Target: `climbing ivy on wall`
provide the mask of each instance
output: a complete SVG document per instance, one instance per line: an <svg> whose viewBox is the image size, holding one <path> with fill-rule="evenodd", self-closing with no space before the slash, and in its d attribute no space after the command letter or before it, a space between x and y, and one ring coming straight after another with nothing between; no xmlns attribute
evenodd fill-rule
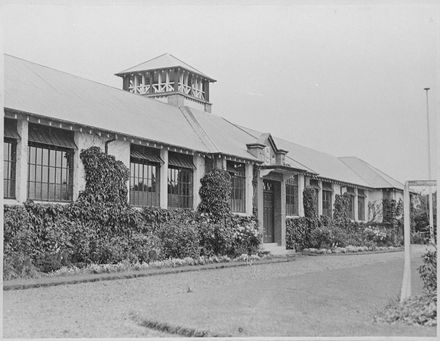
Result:
<svg viewBox="0 0 440 341"><path fill-rule="evenodd" d="M317 214L318 209L316 206L316 191L311 187L306 187L303 192L303 197L304 215L306 218L315 219L318 217L318 212Z"/></svg>
<svg viewBox="0 0 440 341"><path fill-rule="evenodd" d="M348 193L345 193L341 195L335 195L335 200L333 214L333 218L335 222L341 225L345 226L350 220L349 214L350 196Z"/></svg>
<svg viewBox="0 0 440 341"><path fill-rule="evenodd" d="M201 184L201 187L199 191L201 201L198 207L198 212L211 214L216 219L220 219L230 215L231 213L230 205L231 191L232 190L231 183L231 177L228 172L224 170L214 169L208 173L200 180Z"/></svg>
<svg viewBox="0 0 440 341"><path fill-rule="evenodd" d="M115 157L101 152L100 148L95 146L80 152L80 157L84 166L85 174L86 186L85 190L80 193L78 201L85 201L92 202L101 201L115 205L119 205L126 206L128 190L126 184L129 178L129 171L122 161L116 160Z"/></svg>

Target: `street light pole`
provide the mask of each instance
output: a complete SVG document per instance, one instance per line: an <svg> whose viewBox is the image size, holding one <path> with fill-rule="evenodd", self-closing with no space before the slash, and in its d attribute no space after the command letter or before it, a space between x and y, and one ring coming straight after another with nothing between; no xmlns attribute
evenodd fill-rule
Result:
<svg viewBox="0 0 440 341"><path fill-rule="evenodd" d="M428 156L428 180L432 180L431 171L431 154L430 131L429 108L429 103L428 92L431 88L424 88L426 95L426 103L427 125L427 134ZM434 244L434 233L433 214L433 210L432 191L431 186L428 186L429 213L430 240L432 244L433 242Z"/></svg>

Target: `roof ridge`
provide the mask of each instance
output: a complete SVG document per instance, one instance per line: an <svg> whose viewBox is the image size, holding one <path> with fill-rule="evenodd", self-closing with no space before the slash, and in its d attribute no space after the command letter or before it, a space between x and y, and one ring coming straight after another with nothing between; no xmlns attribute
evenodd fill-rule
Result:
<svg viewBox="0 0 440 341"><path fill-rule="evenodd" d="M226 119L227 118L222 117L223 119L240 130L244 132L250 136L256 139L257 142L259 138L259 137L257 137L253 134L252 134L241 126ZM289 159L299 164L305 168L317 174L318 174L316 171L302 163L296 160L292 157L288 155L285 156L289 158ZM269 133L264 133L258 132L258 131L251 128L248 128L256 132L260 133L260 137L262 134L267 134L271 136L272 136L272 134L268 132Z"/></svg>
<svg viewBox="0 0 440 341"><path fill-rule="evenodd" d="M212 149L211 153L212 152L218 152L219 148L209 136L202 126L198 121L192 111L190 107L185 106L179 107L180 111L189 124L201 141L208 149L208 150Z"/></svg>
<svg viewBox="0 0 440 341"><path fill-rule="evenodd" d="M184 64L199 72L199 73L203 75L204 73L198 69L183 61L172 54L170 53L165 53L171 56L179 61Z"/></svg>
<svg viewBox="0 0 440 341"><path fill-rule="evenodd" d="M343 160L343 158L351 158L349 157L338 157L339 160L344 163L345 166L347 167L364 181L367 182L367 180L358 173L353 167ZM370 168L374 168L376 170L377 170L367 162L364 160L357 157L353 157L356 158ZM390 182L381 175L382 178L389 186L394 187Z"/></svg>
<svg viewBox="0 0 440 341"><path fill-rule="evenodd" d="M164 53L160 55L152 58L146 61L142 62L139 63L133 66L127 68L122 71L118 72L117 74L126 72L128 70L134 68L138 66L146 63L159 58L163 56L169 54L167 55L171 55L168 53Z"/></svg>
<svg viewBox="0 0 440 341"><path fill-rule="evenodd" d="M192 72L192 70L204 77L206 77L210 79L212 79L212 78L203 72L184 61L170 53L167 52L160 55L130 67L126 68L123 70L119 72L115 73L115 75L120 75L124 73L128 73L130 69L131 70L142 65L150 62L162 57L167 56L168 56L176 60L183 65L171 65L174 67L182 67ZM148 70L150 69L146 69L144 70ZM130 72L134 72L136 71L132 71ZM137 70L140 71L142 70Z"/></svg>
<svg viewBox="0 0 440 341"><path fill-rule="evenodd" d="M256 139L257 141L258 139L259 138L255 136L245 129L239 125L230 121L227 119L221 116L220 116L222 119L234 126L240 130L244 132L250 136Z"/></svg>
<svg viewBox="0 0 440 341"><path fill-rule="evenodd" d="M17 59L34 65L48 69L53 71L62 73L88 82L104 86L117 91L123 94L130 96L136 96L136 98L142 98L147 101L173 107L173 105L156 100L152 98L131 93L131 92L118 88L108 84L103 83L81 76L65 71L48 66L38 63L19 57L10 54L4 53L4 54L11 58ZM37 76L41 78L38 74Z"/></svg>
<svg viewBox="0 0 440 341"><path fill-rule="evenodd" d="M395 179L381 170L376 167L372 165L367 161L360 158L356 156L351 156L353 157L341 157L341 159L344 158L355 158L364 163L364 164L378 173L386 183L387 183L392 187L396 187L389 181L383 176L390 178L398 183L403 186L403 184L399 181ZM342 160L341 161L345 164L347 163Z"/></svg>

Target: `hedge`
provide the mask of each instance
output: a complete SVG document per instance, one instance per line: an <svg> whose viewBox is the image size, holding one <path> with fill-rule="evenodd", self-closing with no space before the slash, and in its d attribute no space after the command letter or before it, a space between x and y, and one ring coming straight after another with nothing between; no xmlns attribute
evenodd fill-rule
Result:
<svg viewBox="0 0 440 341"><path fill-rule="evenodd" d="M394 226L390 224L369 223L353 222L349 220L342 219L334 220L328 217L322 216L315 219L303 217L295 218L290 218L286 220L286 245L287 249L295 249L299 251L306 248L328 248L345 247L349 245L373 247L380 246L400 246L403 242L403 238L400 226Z"/></svg>
<svg viewBox="0 0 440 341"><path fill-rule="evenodd" d="M212 214L183 209L177 210L168 210L156 208L135 209L127 203L127 190L128 170L123 163L104 153L96 146L80 152L80 156L85 168L86 188L79 196L78 200L68 205L46 204L38 204L28 201L22 206L4 206L4 278L9 279L17 277L33 276L37 271L46 272L54 271L65 265L73 265L80 267L90 264L112 264L127 260L131 262L145 262L170 258L196 257L202 255L223 255L234 256L244 253L256 253L261 240L254 218L235 216L231 214L223 214L221 221Z"/></svg>

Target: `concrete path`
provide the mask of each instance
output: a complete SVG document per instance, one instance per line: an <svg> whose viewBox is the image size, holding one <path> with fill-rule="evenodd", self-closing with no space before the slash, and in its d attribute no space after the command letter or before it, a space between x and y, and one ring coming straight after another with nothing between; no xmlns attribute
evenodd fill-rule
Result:
<svg viewBox="0 0 440 341"><path fill-rule="evenodd" d="M11 291L4 291L4 337L121 337L170 336L141 326L138 321L156 321L170 325L209 331L215 334L243 336L435 336L435 328L380 324L374 323L372 319L375 312L385 306L389 300L399 294L402 277L403 252L362 255L302 257L293 262L184 273L150 277ZM416 268L421 262L422 248L416 248L413 253L413 287L415 292L421 293L421 284Z"/></svg>

